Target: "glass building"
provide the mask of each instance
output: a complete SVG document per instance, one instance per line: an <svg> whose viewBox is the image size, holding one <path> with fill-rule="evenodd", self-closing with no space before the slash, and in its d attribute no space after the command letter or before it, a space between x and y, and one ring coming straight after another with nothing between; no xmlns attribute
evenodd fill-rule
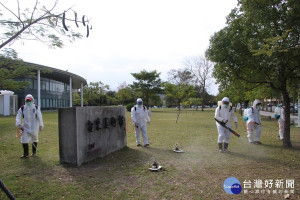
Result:
<svg viewBox="0 0 300 200"><path fill-rule="evenodd" d="M75 89L80 89L81 93L81 106L83 106L83 86L87 84L87 81L83 78L75 74L65 71L50 67L35 64L26 62L28 66L33 68L36 72L36 76L28 78L21 80L25 80L29 82L29 84L27 88L19 91L15 91L15 94L18 95L18 103L19 107L25 103L25 96L28 94L32 94L35 99L35 104L39 106L43 110L55 110L61 107L72 107L72 91Z"/></svg>

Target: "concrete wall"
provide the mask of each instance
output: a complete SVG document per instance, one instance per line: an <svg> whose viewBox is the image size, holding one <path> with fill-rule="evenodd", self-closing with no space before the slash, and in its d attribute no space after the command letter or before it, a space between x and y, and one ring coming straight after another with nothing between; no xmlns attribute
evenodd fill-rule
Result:
<svg viewBox="0 0 300 200"><path fill-rule="evenodd" d="M8 116L17 114L16 113L18 108L17 103L17 95L5 94L0 94L0 115Z"/></svg>
<svg viewBox="0 0 300 200"><path fill-rule="evenodd" d="M117 150L121 149L127 145L126 134L126 128L125 107L121 106L117 107L83 107L59 108L59 143L60 163L70 163L79 166L84 163L106 155Z"/></svg>
<svg viewBox="0 0 300 200"><path fill-rule="evenodd" d="M4 95L0 95L0 115L4 115Z"/></svg>
<svg viewBox="0 0 300 200"><path fill-rule="evenodd" d="M0 115L9 116L10 114L10 95L6 95L6 94L4 95L0 95Z"/></svg>

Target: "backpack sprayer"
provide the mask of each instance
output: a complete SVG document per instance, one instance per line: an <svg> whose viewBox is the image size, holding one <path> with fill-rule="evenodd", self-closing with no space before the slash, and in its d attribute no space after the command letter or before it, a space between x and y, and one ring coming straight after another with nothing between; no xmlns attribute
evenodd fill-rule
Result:
<svg viewBox="0 0 300 200"><path fill-rule="evenodd" d="M220 121L215 118L214 118L221 126L227 129L236 136L239 137L241 136L236 132L227 126L224 122Z"/></svg>

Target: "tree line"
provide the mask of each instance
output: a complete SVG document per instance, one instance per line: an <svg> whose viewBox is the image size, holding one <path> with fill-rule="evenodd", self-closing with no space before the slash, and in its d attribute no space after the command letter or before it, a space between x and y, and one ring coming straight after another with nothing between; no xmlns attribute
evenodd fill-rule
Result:
<svg viewBox="0 0 300 200"><path fill-rule="evenodd" d="M134 105L137 98L142 98L145 105L151 107L155 106L160 107L164 105L167 107L176 107L180 109L182 106L187 107L195 106L196 110L201 104L203 109L206 105L211 105L216 104L215 96L208 94L207 90L207 86L204 87L198 84L201 83L188 67L181 69L172 69L168 74L168 81L162 81L160 77L161 73L156 70L150 71L143 70L138 73L131 73L135 80L132 84L128 84L125 82L119 85L117 91L111 90L110 86L100 81L96 82L91 82L83 88L83 97L84 105L90 106L126 105L129 109ZM77 90L73 92L73 104L78 106L81 104L80 91ZM198 66L200 71L201 67Z"/></svg>

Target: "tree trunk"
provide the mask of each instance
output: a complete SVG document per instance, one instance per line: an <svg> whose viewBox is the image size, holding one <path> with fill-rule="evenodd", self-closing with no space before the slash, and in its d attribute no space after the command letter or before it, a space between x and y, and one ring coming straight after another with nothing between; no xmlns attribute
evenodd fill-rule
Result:
<svg viewBox="0 0 300 200"><path fill-rule="evenodd" d="M149 107L149 96L147 92L146 94L146 104L143 105L147 105L145 106Z"/></svg>
<svg viewBox="0 0 300 200"><path fill-rule="evenodd" d="M285 117L284 129L284 133L283 146L288 147L292 147L292 145L290 139L290 100L289 93L285 90L286 91L282 91L283 100L283 104L285 107L284 111Z"/></svg>
<svg viewBox="0 0 300 200"><path fill-rule="evenodd" d="M270 109L271 112L273 112L272 109L272 96L271 96Z"/></svg>
<svg viewBox="0 0 300 200"><path fill-rule="evenodd" d="M243 116L243 108L240 108L240 115Z"/></svg>
<svg viewBox="0 0 300 200"><path fill-rule="evenodd" d="M203 85L202 92L202 111L204 111L205 99L205 88Z"/></svg>
<svg viewBox="0 0 300 200"><path fill-rule="evenodd" d="M181 111L180 104L180 102L178 102L178 108L177 115L176 124L178 122Z"/></svg>

